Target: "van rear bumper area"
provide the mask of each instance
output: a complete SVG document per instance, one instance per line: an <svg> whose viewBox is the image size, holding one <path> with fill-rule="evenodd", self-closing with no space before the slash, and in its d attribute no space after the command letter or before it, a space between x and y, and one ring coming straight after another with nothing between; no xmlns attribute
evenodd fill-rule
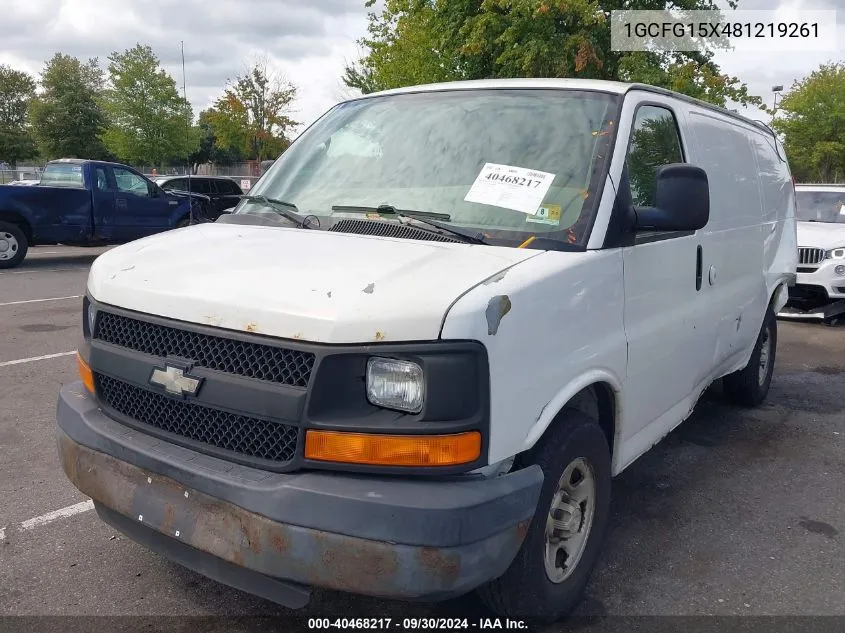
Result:
<svg viewBox="0 0 845 633"><path fill-rule="evenodd" d="M218 581L295 609L307 605L311 586L387 598L436 600L457 597L503 574L517 553L535 510L543 475L538 466L494 478L454 477L438 481L325 473L271 473L237 465L174 445L123 426L104 414L80 381L63 386L57 405L58 449L64 471L73 484L92 499L101 518L133 540L170 559Z"/></svg>

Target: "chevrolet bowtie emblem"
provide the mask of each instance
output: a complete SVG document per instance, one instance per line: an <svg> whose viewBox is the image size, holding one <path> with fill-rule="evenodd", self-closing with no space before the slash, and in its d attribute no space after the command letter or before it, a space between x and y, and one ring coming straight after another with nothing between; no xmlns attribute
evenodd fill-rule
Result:
<svg viewBox="0 0 845 633"><path fill-rule="evenodd" d="M195 396L198 391L203 379L187 376L184 369L165 364L165 369L155 368L152 373L149 382L164 388L169 394L184 396L188 395Z"/></svg>

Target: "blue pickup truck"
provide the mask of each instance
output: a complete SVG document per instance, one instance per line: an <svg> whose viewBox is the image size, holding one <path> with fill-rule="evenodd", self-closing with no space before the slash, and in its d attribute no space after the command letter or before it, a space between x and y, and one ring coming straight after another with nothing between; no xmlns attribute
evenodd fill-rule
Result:
<svg viewBox="0 0 845 633"><path fill-rule="evenodd" d="M209 197L201 194L162 190L158 185L126 165L77 159L60 159L47 163L38 185L29 187L0 186L0 269L18 266L25 257L29 246L55 244L92 246L124 243L160 232L194 223L211 221L208 215Z"/></svg>

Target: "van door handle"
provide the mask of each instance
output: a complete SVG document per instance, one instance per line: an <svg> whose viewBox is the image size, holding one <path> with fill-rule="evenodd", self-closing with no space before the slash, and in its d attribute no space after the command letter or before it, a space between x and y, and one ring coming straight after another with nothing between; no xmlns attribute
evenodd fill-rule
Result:
<svg viewBox="0 0 845 633"><path fill-rule="evenodd" d="M702 246L698 244L697 248L696 271L696 290L700 291L702 284L703 270L703 257Z"/></svg>

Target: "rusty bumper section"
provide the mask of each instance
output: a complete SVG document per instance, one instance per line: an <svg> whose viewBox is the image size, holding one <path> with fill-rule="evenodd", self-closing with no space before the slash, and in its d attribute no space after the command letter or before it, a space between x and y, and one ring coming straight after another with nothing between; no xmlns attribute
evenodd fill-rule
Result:
<svg viewBox="0 0 845 633"><path fill-rule="evenodd" d="M59 428L57 445L64 471L75 486L93 499L101 518L137 542L162 555L216 580L293 608L307 605L310 585L380 597L407 599L439 599L460 595L502 574L520 547L529 523L526 519L507 530L477 542L456 547L422 547L366 539L280 523L157 474L75 442Z"/></svg>

